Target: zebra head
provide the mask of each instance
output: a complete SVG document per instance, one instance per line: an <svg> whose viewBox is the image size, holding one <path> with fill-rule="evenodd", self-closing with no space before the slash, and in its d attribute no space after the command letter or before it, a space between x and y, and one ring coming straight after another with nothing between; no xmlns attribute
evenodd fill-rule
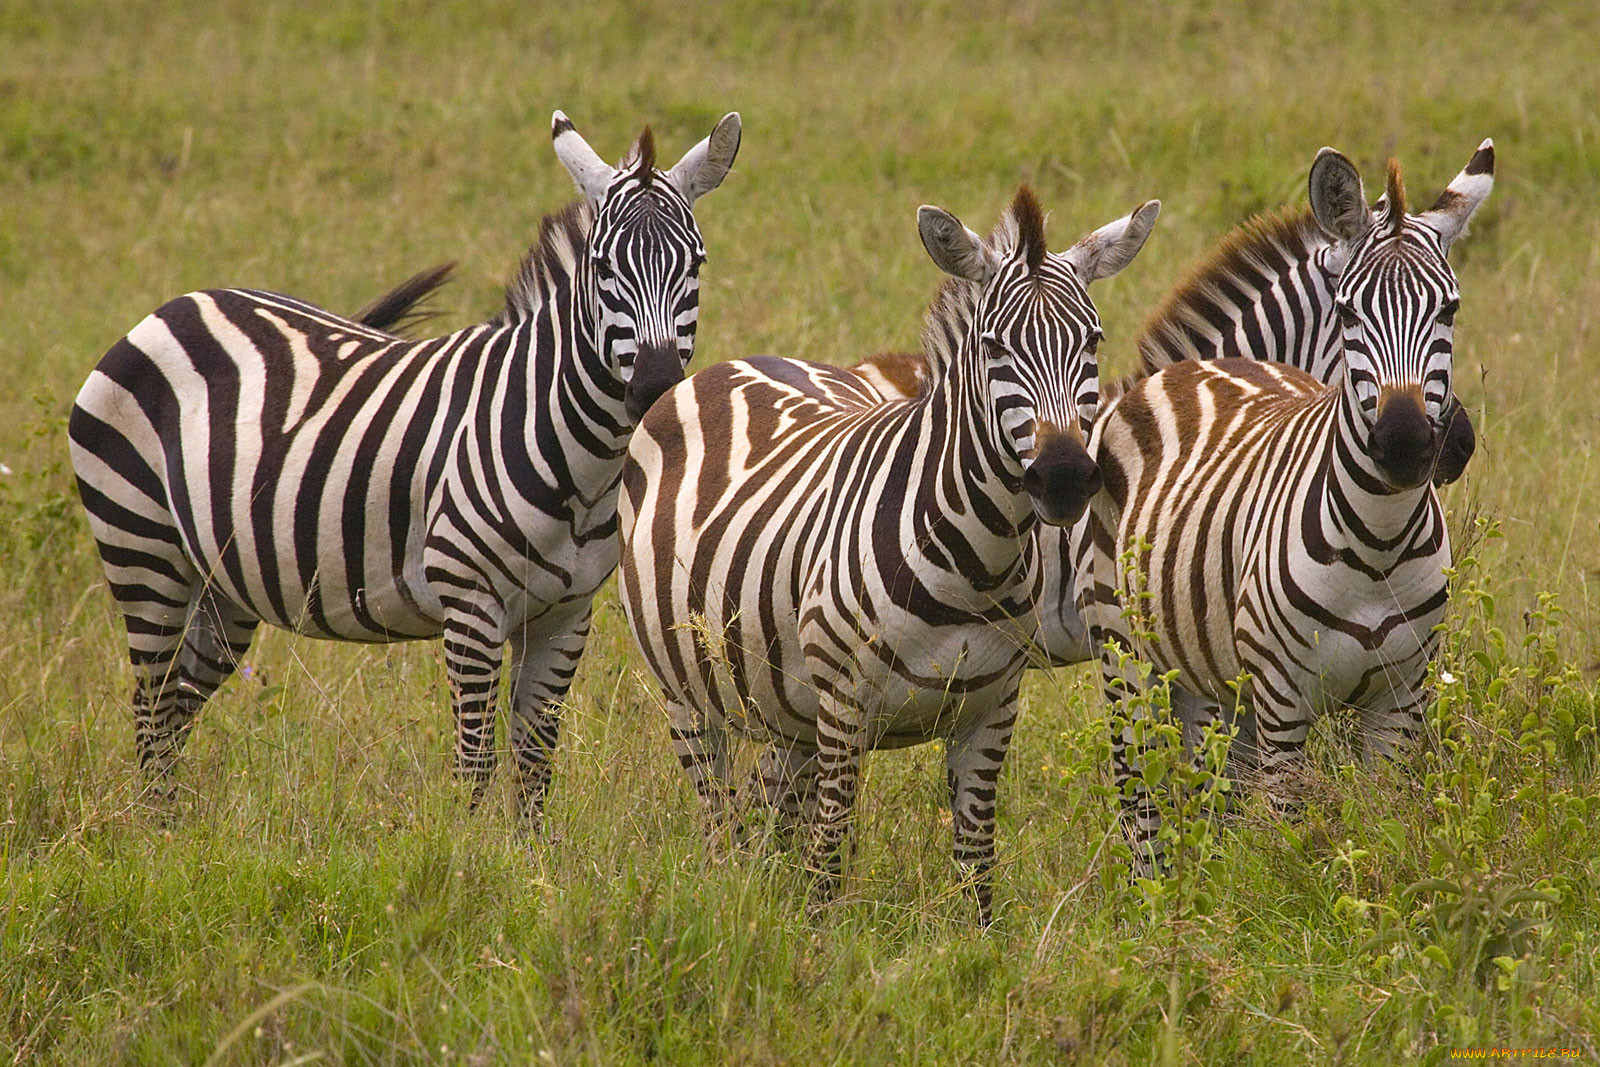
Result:
<svg viewBox="0 0 1600 1067"><path fill-rule="evenodd" d="M622 385L626 414L635 424L662 393L681 380L693 352L698 310L698 271L707 256L693 214L694 201L719 186L731 167L740 145L741 125L738 113L729 113L669 171L656 169L654 138L648 125L616 169L605 163L580 135L562 112L556 111L552 131L555 151L594 210L586 262L579 263L578 292L593 294L597 348Z"/></svg>
<svg viewBox="0 0 1600 1067"><path fill-rule="evenodd" d="M1309 179L1312 212L1319 225L1337 242L1344 262L1334 297L1340 321L1348 388L1352 388L1367 433L1367 452L1382 479L1394 490L1416 487L1428 479L1439 459L1452 394L1453 322L1459 303L1458 285L1446 258L1453 241L1465 233L1469 219L1493 188L1494 149L1487 138L1435 203L1419 215L1408 214L1398 163L1390 161L1385 194L1369 209L1359 173L1348 159L1330 147L1320 150Z"/></svg>
<svg viewBox="0 0 1600 1067"><path fill-rule="evenodd" d="M967 344L976 353L985 382L995 444L1020 469L1020 480L1040 521L1061 526L1075 521L1101 486L1100 472L1084 446L1099 402L1096 350L1103 333L1094 305L1087 292L1087 284L1121 271L1141 249L1160 211L1159 201L1148 201L1131 214L1091 233L1062 254L1047 251L1043 215L1031 189L1024 185L987 242L943 209L924 205L918 212L922 241L936 264L948 274L974 282L980 290Z"/></svg>

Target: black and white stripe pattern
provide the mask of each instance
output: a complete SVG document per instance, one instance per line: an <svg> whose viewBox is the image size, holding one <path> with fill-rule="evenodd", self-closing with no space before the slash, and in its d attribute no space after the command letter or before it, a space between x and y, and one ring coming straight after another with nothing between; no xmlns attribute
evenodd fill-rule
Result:
<svg viewBox="0 0 1600 1067"><path fill-rule="evenodd" d="M405 340L287 297L247 290L198 291L165 304L108 351L79 393L69 423L73 466L114 597L126 623L137 686L133 697L138 758L160 791L200 706L233 672L260 621L321 638L372 643L443 637L461 770L480 790L494 768L494 708L504 645L511 645L511 734L524 816L538 817L558 730L557 710L585 644L593 593L615 567L616 492L627 440L648 402L680 378L693 349L703 248L692 202L721 183L738 149L740 121L730 114L671 171L657 171L648 127L619 170L604 164L559 111L553 119L554 149L586 197L546 220L497 319L431 340ZM394 314L377 305L375 322Z"/></svg>
<svg viewBox="0 0 1600 1067"><path fill-rule="evenodd" d="M988 242L937 208L918 213L924 245L951 280L930 314L930 332L940 331L951 304L972 307L953 355L924 396L887 405L861 376L838 367L765 357L712 366L668 393L645 419L630 446L619 511L622 537L621 598L647 662L664 688L677 755L714 818L727 811L730 728L762 741L762 793L782 810L812 817L809 855L826 893L839 872L840 852L865 752L945 738L957 860L973 879L985 921L989 914L996 780L1011 734L1022 667L1029 579L1020 549L1036 520L1073 522L1099 482L1082 444L1098 396L1094 352L1101 328L1084 286L1125 266L1143 244L1159 208L1154 201L1060 254L1046 253L1038 204L1024 188Z"/></svg>
<svg viewBox="0 0 1600 1067"><path fill-rule="evenodd" d="M1294 366L1327 384L1343 371L1343 347L1335 305L1337 286L1352 249L1319 226L1308 208L1276 211L1252 218L1225 237L1195 265L1146 319L1137 339L1144 376L1183 360L1243 358ZM1034 599L1035 643L1041 665L1069 665L1095 658L1076 601L1068 528L1040 525L1027 551L1038 559L1038 592ZM938 364L951 347L949 337L930 337L926 355L875 355L854 368L886 399L905 399L926 389ZM1446 418L1447 429L1434 475L1436 486L1459 479L1475 449L1474 431L1466 411L1452 396ZM971 308L952 307L952 323ZM1106 386L1113 394L1119 383Z"/></svg>
<svg viewBox="0 0 1600 1067"><path fill-rule="evenodd" d="M1442 445L1452 372L1452 327L1459 294L1445 254L1492 187L1493 149L1487 140L1430 210L1408 216L1397 168L1391 163L1387 194L1370 210L1354 166L1326 148L1310 172L1315 220L1348 251L1334 294L1343 365L1329 385L1287 365L1235 359L1183 361L1137 382L1108 405L1090 440L1107 485L1073 535L1080 607L1097 650L1106 642L1176 676L1185 701L1209 701L1242 715L1235 754L1243 768L1258 772L1270 798L1288 804L1287 776L1317 715L1338 706L1358 710L1368 753L1385 754L1419 725L1427 695L1423 687L1446 603L1449 544L1443 513L1430 479ZM1160 858L1158 817L1133 777L1141 758L1131 726L1115 737L1115 770L1141 871ZM1138 674L1113 651L1101 653L1108 699L1123 700L1141 684ZM1142 544L1136 561L1146 637L1123 618L1135 590L1118 561ZM1230 685L1248 676L1237 698Z"/></svg>

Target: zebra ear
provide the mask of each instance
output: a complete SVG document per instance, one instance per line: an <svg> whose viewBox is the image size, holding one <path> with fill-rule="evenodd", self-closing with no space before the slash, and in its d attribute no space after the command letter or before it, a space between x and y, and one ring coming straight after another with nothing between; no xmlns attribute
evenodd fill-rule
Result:
<svg viewBox="0 0 1600 1067"><path fill-rule="evenodd" d="M552 119L552 135L555 152L584 196L591 200L600 200L617 172L602 160L576 130L563 112L556 110Z"/></svg>
<svg viewBox="0 0 1600 1067"><path fill-rule="evenodd" d="M1129 215L1102 227L1082 239L1065 253L1086 284L1118 273L1132 261L1142 248L1160 214L1160 200L1149 200Z"/></svg>
<svg viewBox="0 0 1600 1067"><path fill-rule="evenodd" d="M729 172L740 147L742 127L738 112L731 112L721 119L708 137L689 150L667 175L668 180L691 202L717 188Z"/></svg>
<svg viewBox="0 0 1600 1067"><path fill-rule="evenodd" d="M1319 151L1310 172L1309 194L1312 213L1319 226L1333 239L1349 242L1363 235L1372 226L1372 214L1366 202L1363 184L1358 171L1350 160L1332 148L1325 147Z"/></svg>
<svg viewBox="0 0 1600 1067"><path fill-rule="evenodd" d="M918 211L918 228L925 248L935 264L945 273L983 285L993 276L999 265L998 258L979 235L967 228L953 215L938 207L923 204Z"/></svg>
<svg viewBox="0 0 1600 1067"><path fill-rule="evenodd" d="M1439 234L1446 252L1454 241L1466 233L1468 221L1492 190L1494 178L1495 155L1492 140L1485 139L1464 168L1452 181L1431 208L1418 219Z"/></svg>

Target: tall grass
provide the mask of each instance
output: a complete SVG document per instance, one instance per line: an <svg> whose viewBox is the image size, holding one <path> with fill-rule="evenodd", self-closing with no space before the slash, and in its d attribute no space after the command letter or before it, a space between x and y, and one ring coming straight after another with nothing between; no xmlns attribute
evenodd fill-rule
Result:
<svg viewBox="0 0 1600 1067"><path fill-rule="evenodd" d="M1587 4L849 3L167 3L0 5L0 366L0 732L0 1043L20 1062L602 1062L1367 1062L1445 1058L1452 1046L1554 1047L1598 1055L1600 790L1595 789L1596 540L1600 151ZM873 759L843 899L811 919L793 856L708 847L620 611L606 594L564 725L548 839L519 841L505 806L472 814L448 773L450 732L440 652L430 644L363 650L262 633L240 677L205 711L184 764L178 811L161 820L138 803L122 641L65 465L65 411L98 354L162 300L194 287L250 284L350 309L422 265L460 258L442 329L488 317L540 217L572 196L548 146L548 113L560 106L608 156L651 121L665 153L689 147L728 108L742 111L747 137L734 175L698 212L707 243L699 363L761 351L840 361L913 343L937 278L914 237L915 206L933 201L981 224L1024 178L1038 187L1058 244L1157 195L1166 210L1140 262L1098 293L1108 374L1128 366L1138 318L1209 243L1251 211L1297 200L1316 148L1333 143L1374 175L1391 152L1404 162L1415 201L1432 197L1487 135L1499 149L1498 187L1454 257L1463 290L1456 369L1483 445L1464 485L1450 489L1462 564L1429 738L1415 764L1353 767L1332 729L1315 739L1307 816L1286 826L1252 803L1205 842L1205 885L1155 899L1126 888L1106 785L1107 735L1089 671L1033 674L1002 788L997 926L981 933L952 877L939 753L932 747Z"/></svg>

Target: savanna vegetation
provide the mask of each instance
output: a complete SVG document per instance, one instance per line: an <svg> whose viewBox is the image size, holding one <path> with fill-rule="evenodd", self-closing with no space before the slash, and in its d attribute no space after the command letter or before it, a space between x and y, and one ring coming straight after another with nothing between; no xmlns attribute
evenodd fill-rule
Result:
<svg viewBox="0 0 1600 1067"><path fill-rule="evenodd" d="M762 3L323 2L14 0L0 5L0 992L0 1047L17 1062L1374 1063L1445 1060L1453 1047L1535 1048L1600 1058L1600 694L1596 693L1600 384L1600 25L1582 0L1483 2ZM123 643L66 462L65 417L77 388L104 349L168 296L216 284L270 288L349 310L424 265L461 261L431 329L488 318L541 217L574 195L547 136L555 107L614 159L647 120L672 158L736 108L746 135L734 174L698 211L707 244L697 365L758 351L842 362L913 343L938 276L917 243L914 211L930 201L984 226L1024 178L1039 190L1057 246L1157 195L1166 209L1140 260L1098 291L1107 373L1129 368L1139 319L1210 244L1252 211L1300 201L1311 157L1331 143L1373 175L1396 154L1419 201L1436 193L1487 135L1498 146L1497 188L1452 257L1461 282L1456 385L1474 415L1481 447L1464 482L1448 489L1459 569L1428 738L1413 762L1359 766L1332 725L1315 738L1305 817L1285 825L1256 803L1225 824L1206 823L1204 780L1176 769L1169 795L1186 832L1173 878L1132 889L1119 856L1101 702L1088 669L1032 673L1002 788L997 923L982 931L952 875L941 755L934 746L872 760L844 894L814 916L793 854L709 847L621 612L607 594L565 721L547 839L523 842L504 803L473 813L454 779L439 646L344 647L266 632L195 730L170 818L140 802Z"/></svg>

